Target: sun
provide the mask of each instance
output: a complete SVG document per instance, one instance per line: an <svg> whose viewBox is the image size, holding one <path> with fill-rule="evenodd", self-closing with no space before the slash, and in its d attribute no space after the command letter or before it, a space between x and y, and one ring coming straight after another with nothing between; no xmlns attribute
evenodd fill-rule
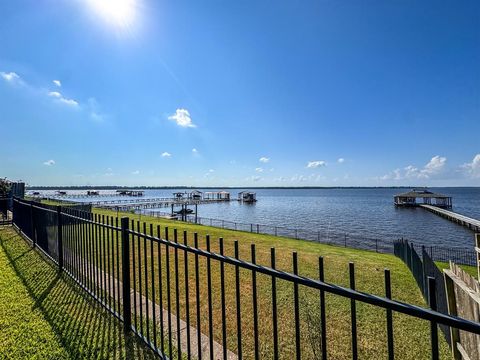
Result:
<svg viewBox="0 0 480 360"><path fill-rule="evenodd" d="M109 23L115 26L122 27L131 27L136 17L137 8L137 4L138 0L87 0L90 6L95 12L99 16Z"/></svg>

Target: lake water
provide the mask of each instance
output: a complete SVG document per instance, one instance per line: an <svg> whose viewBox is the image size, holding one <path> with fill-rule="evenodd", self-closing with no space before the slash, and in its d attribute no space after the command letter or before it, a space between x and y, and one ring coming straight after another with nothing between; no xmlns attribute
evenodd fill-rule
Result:
<svg viewBox="0 0 480 360"><path fill-rule="evenodd" d="M464 227L460 226L420 208L396 208L393 204L393 195L407 191L406 189L256 189L258 203L252 204L243 204L236 201L198 205L198 217L220 219L232 222L262 224L273 226L303 229L312 232L317 232L322 239L331 237L342 238L346 233L349 239L378 239L389 241L403 237L418 244L454 247L471 248L474 244L473 232ZM475 218L480 219L480 188L431 188L429 190L453 197L453 211ZM171 197L175 189L145 190L145 197ZM238 189L228 189L233 199L237 197ZM94 198L80 199L86 201Z"/></svg>

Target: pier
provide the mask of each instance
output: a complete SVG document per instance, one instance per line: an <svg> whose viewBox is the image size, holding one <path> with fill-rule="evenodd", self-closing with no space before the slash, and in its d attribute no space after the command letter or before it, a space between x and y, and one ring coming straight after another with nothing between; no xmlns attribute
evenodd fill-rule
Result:
<svg viewBox="0 0 480 360"><path fill-rule="evenodd" d="M142 199L142 201L131 202L119 201L91 202L91 204L99 208L121 210L119 211L141 210L145 209L166 208L176 206L184 206L206 204L224 202L227 200L212 199L192 200L184 199L186 200L170 199Z"/></svg>
<svg viewBox="0 0 480 360"><path fill-rule="evenodd" d="M451 221L469 228L475 232L480 232L480 221L454 212L449 210L444 209L439 207L425 204L422 204L419 206L431 212L447 219Z"/></svg>
<svg viewBox="0 0 480 360"><path fill-rule="evenodd" d="M171 215L176 217L174 207L181 207L184 214L188 213L188 206L195 206L195 214L198 205L232 201L247 202L251 199L256 200L256 194L252 192L247 193L243 192L239 193L238 199L231 197L229 192L223 191L217 191L203 192L196 190L189 192L174 192L172 197L138 198L144 196L144 191L122 191L114 193L109 193L105 194L89 191L88 195L82 194L61 194L57 194L46 196L40 194L31 197L37 198L65 203L80 204L88 204L100 208L121 211L132 211L150 209L171 208ZM109 199L97 199L103 196L111 198ZM120 196L127 196L127 199L119 199ZM249 198L245 200L245 194L248 194ZM136 197L134 200L130 197ZM82 201L75 199L84 199Z"/></svg>

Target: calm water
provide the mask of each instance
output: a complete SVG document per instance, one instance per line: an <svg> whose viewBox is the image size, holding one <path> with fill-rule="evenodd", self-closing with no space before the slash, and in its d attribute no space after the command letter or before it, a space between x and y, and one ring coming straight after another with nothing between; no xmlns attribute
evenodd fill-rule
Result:
<svg viewBox="0 0 480 360"><path fill-rule="evenodd" d="M198 216L244 223L256 223L305 229L335 235L346 233L351 237L391 240L403 237L420 244L454 247L471 247L474 243L473 232L420 208L414 209L394 208L393 203L393 196L407 190L401 189L256 189L258 202L254 204L241 204L236 201L203 205L198 207ZM480 188L431 188L432 191L453 196L453 211L475 218L480 219ZM145 190L145 197L171 197L174 190ZM231 196L236 198L240 190L230 189Z"/></svg>

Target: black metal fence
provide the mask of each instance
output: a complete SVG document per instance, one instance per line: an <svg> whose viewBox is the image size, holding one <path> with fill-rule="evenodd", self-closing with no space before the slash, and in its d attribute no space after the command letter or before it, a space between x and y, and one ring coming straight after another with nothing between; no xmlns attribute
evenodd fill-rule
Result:
<svg viewBox="0 0 480 360"><path fill-rule="evenodd" d="M72 277L81 287L124 323L125 331L135 333L163 359L177 358L233 359L269 357L321 358L326 360L331 344L337 341L350 343L349 350L353 359L359 356L359 337L368 335L357 331L357 318L361 317L366 304L383 313L386 320L384 330L377 334L386 345L384 354L372 355L377 358L387 356L392 360L395 352L393 313L408 315L415 321L423 320L430 324L430 349L433 360L439 357L437 325L442 324L480 335L480 324L436 312L436 282L432 277L427 280L430 309L391 300L390 270L385 270L385 298L355 290L355 268L352 262L349 267L349 288L335 285L325 281L323 257L318 258L318 279L301 276L297 253L292 253L292 272L279 270L276 263L284 260L276 257L273 247L269 255L270 266L258 265L256 246L251 244L248 261L242 258L246 250L234 241L233 256L227 256L223 238L213 242L208 235L205 239L164 228L162 236L160 227L134 221L124 217L119 225L118 219L61 207L50 208L16 199L14 203L14 225L57 264L60 270ZM327 321L332 298L349 303L349 333L346 338L338 339L328 335L332 329ZM304 312L319 314L310 324L318 336L311 343L305 322Z"/></svg>
<svg viewBox="0 0 480 360"><path fill-rule="evenodd" d="M8 212L9 208L8 203L9 205L9 199L7 198L1 198L0 196L0 225L7 225L11 223L11 219L9 219Z"/></svg>
<svg viewBox="0 0 480 360"><path fill-rule="evenodd" d="M437 267L424 246L420 247L421 253L421 257L417 252L414 245L404 240L395 242L395 255L401 258L410 269L425 299L428 300L428 279L434 279L437 291L436 294L437 311L448 314L448 305L445 287L444 276L441 270ZM443 325L439 325L444 335L447 342L451 345L450 327Z"/></svg>
<svg viewBox="0 0 480 360"><path fill-rule="evenodd" d="M394 253L394 244L398 238L386 239L361 236L345 232L341 232L317 231L313 230L261 224L236 222L226 220L202 217L189 214L181 216L181 221L207 226L211 226L226 229L260 234L264 234L296 239L320 242L326 244L374 251L382 253ZM430 257L436 261L440 261L447 262L451 260L459 264L475 266L476 262L476 257L475 253L472 249L452 247L448 248L436 246L425 246L426 251L428 251ZM141 214L157 217L164 217L172 214L156 210L143 210Z"/></svg>

